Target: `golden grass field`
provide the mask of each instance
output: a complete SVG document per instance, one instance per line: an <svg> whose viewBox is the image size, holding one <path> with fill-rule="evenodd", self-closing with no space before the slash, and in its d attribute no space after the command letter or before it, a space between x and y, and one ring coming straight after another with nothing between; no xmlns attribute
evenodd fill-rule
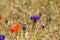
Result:
<svg viewBox="0 0 60 40"><path fill-rule="evenodd" d="M0 0L0 16L2 16L2 20L0 20L0 34L4 34L5 36L5 40L60 40L60 0ZM25 35L27 32L30 33L30 39L28 39L22 35L24 34L23 30L19 30L18 32L12 33L9 32L10 27L15 24L19 24L17 23L22 23L27 24L28 27L26 31L25 30ZM35 28L33 30L35 31L32 31L33 24L33 23L29 18L30 16L34 16L32 15L38 15L42 18L38 21L37 22L34 26ZM44 24L42 23L46 24L46 27L45 28L41 30L37 30L37 27L42 24ZM47 21L47 17L48 19L51 18L51 22ZM7 19L8 23L6 24L5 20L6 21Z"/></svg>

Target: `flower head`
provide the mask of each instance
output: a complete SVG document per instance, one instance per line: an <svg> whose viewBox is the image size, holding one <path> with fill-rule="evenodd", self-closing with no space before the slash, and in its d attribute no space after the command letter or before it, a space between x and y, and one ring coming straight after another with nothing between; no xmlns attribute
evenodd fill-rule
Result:
<svg viewBox="0 0 60 40"><path fill-rule="evenodd" d="M0 40L4 40L5 38L6 37L2 34L0 34Z"/></svg>
<svg viewBox="0 0 60 40"><path fill-rule="evenodd" d="M25 30L26 30L27 27L26 24L22 24L22 29Z"/></svg>
<svg viewBox="0 0 60 40"><path fill-rule="evenodd" d="M33 20L35 22L38 20L40 20L40 16L32 16L31 15L30 20Z"/></svg>

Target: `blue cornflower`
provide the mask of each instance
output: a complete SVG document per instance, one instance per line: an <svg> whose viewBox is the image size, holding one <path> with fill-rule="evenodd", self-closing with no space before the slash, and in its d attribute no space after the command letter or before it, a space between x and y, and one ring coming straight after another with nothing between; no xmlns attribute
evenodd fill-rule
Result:
<svg viewBox="0 0 60 40"><path fill-rule="evenodd" d="M3 40L5 39L5 36L1 34L0 35L0 39Z"/></svg>
<svg viewBox="0 0 60 40"><path fill-rule="evenodd" d="M40 20L40 16L32 16L31 15L30 20L33 20L35 22L39 20Z"/></svg>

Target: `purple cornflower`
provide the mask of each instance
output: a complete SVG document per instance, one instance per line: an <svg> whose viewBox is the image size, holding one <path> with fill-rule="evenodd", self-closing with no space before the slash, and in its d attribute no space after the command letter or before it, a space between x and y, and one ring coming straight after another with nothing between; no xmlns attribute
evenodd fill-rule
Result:
<svg viewBox="0 0 60 40"><path fill-rule="evenodd" d="M4 40L5 38L5 36L1 34L0 35L0 40Z"/></svg>
<svg viewBox="0 0 60 40"><path fill-rule="evenodd" d="M33 20L35 22L39 20L40 20L40 16L32 16L31 15L30 20Z"/></svg>
<svg viewBox="0 0 60 40"><path fill-rule="evenodd" d="M26 24L22 24L22 29L25 30L26 30L27 26Z"/></svg>

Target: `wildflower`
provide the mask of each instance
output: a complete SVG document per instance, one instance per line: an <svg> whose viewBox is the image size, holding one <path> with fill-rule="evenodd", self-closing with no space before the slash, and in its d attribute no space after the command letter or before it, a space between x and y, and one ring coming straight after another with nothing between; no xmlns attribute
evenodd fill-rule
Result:
<svg viewBox="0 0 60 40"><path fill-rule="evenodd" d="M2 34L0 34L0 40L4 40L5 38L6 37Z"/></svg>
<svg viewBox="0 0 60 40"><path fill-rule="evenodd" d="M26 30L27 27L26 24L22 24L22 29L25 30Z"/></svg>
<svg viewBox="0 0 60 40"><path fill-rule="evenodd" d="M45 24L40 25L38 26L38 30L41 30L45 28Z"/></svg>
<svg viewBox="0 0 60 40"><path fill-rule="evenodd" d="M40 20L40 16L32 16L31 15L30 20L33 20L35 22L39 20Z"/></svg>
<svg viewBox="0 0 60 40"><path fill-rule="evenodd" d="M2 18L2 16L0 16L0 21Z"/></svg>
<svg viewBox="0 0 60 40"><path fill-rule="evenodd" d="M17 24L15 25L10 28L10 32L12 32L12 33L16 31L16 32L21 29L22 25L21 27L21 24Z"/></svg>

